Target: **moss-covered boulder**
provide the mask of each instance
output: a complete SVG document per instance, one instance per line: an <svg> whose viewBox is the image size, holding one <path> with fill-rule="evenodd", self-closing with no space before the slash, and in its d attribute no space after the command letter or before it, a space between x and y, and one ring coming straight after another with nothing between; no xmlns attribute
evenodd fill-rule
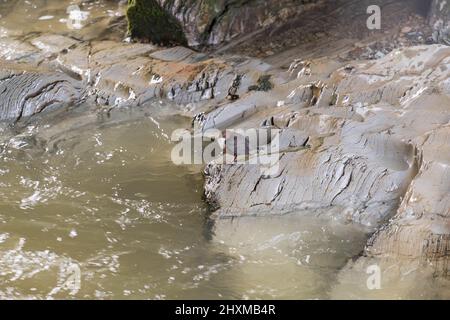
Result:
<svg viewBox="0 0 450 320"><path fill-rule="evenodd" d="M310 6L324 2L317 0L185 0L181 1L171 0L157 0L166 11L172 13L180 22L191 46L219 46L227 42L243 37L247 37L254 33L271 27L275 28L294 18Z"/></svg>
<svg viewBox="0 0 450 320"><path fill-rule="evenodd" d="M180 24L177 19L163 9L156 0L128 0L127 16L128 20L128 30L129 34L132 38L145 39L157 44L166 45L186 45L187 41Z"/></svg>
<svg viewBox="0 0 450 320"><path fill-rule="evenodd" d="M247 37L264 29L271 28L277 28L309 8L324 2L320 0L180 0L129 0L128 16L131 35L138 38L146 38L156 42L175 42L182 43L186 41L192 47L217 46L241 37Z"/></svg>

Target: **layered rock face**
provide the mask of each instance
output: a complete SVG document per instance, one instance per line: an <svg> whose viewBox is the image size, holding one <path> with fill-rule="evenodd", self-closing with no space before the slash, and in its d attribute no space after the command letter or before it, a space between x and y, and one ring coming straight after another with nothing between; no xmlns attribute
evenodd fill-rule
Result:
<svg viewBox="0 0 450 320"><path fill-rule="evenodd" d="M216 210L214 216L220 218L294 213L329 217L333 219L356 222L377 230L384 225L371 239L365 251L367 257L379 258L392 264L403 262L408 265L432 267L435 276L448 277L449 219L450 210L449 159L448 145L450 113L448 88L450 49L442 46L427 46L395 51L379 61L330 70L331 66L309 64L300 70L290 70L300 76L294 80L282 79L271 93L259 93L259 97L244 96L240 102L219 108L208 114L202 124L204 128L216 127L249 128L268 125L281 129L279 171L271 176L264 175L259 165L211 164L207 167L205 192L208 200ZM232 116L231 109L240 110L242 117ZM248 110L247 105L254 106L250 116ZM226 113L235 120L227 121ZM319 70L327 70L325 78Z"/></svg>
<svg viewBox="0 0 450 320"><path fill-rule="evenodd" d="M450 5L447 1L441 0L433 0L431 4L429 15L430 23L434 29L434 33L433 35L434 41L444 43L450 46Z"/></svg>
<svg viewBox="0 0 450 320"><path fill-rule="evenodd" d="M278 174L270 177L264 176L258 166L213 164L207 167L206 195L220 217L233 217L245 215L256 215L273 212L285 213L296 211L322 214L324 208L328 208L331 215L358 222L376 228L386 219L393 215L413 180L423 165L422 142L431 131L446 125L449 120L448 97L436 92L437 88L445 86L446 67L440 65L450 52L444 47L431 46L409 51L392 53L382 60L372 64L339 68L324 79L313 71L309 76L290 81L277 79L282 83L274 91L244 98L239 102L219 108L208 114L202 123L203 129L232 127L250 128L256 124L270 125L282 130L280 137L280 169ZM232 109L241 110L242 117L234 117ZM439 198L446 204L439 210L448 211L448 200ZM313 70L332 66L313 65ZM436 68L440 70L431 75L427 74ZM250 117L248 105L253 106Z"/></svg>
<svg viewBox="0 0 450 320"><path fill-rule="evenodd" d="M227 60L216 58L182 47L164 48L148 44L129 44L111 41L80 41L58 35L41 35L33 34L26 41L21 42L7 38L0 39L0 59L3 72L0 76L0 97L4 102L1 109L1 120L13 122L42 111L66 105L77 105L86 100L93 104L108 108L139 106L154 100L166 100L179 104L183 113L193 115L197 112L214 108L220 101L226 102L229 87L236 73L245 73L249 75L241 83L247 86L254 84L259 76L268 66L260 61L236 58Z"/></svg>

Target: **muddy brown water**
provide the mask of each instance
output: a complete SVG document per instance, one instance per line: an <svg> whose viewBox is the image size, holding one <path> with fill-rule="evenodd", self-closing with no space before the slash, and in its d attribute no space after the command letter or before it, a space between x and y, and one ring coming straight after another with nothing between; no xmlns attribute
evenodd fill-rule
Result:
<svg viewBox="0 0 450 320"><path fill-rule="evenodd" d="M355 284L335 289L340 271L350 259L360 254L368 235L364 230L351 225L296 213L280 217L252 218L220 221L213 227L207 219L209 212L202 199L202 167L174 165L169 156L174 145L169 141L172 130L189 127L189 120L175 115L176 107L156 102L141 108L112 110L109 114L95 112L90 105L79 106L72 111L42 116L15 128L0 125L0 299L247 299L305 299L347 297L373 297L366 287L366 275L354 277ZM111 1L88 2L80 8L89 13L85 28L76 31L67 29L67 7L78 1L17 1L1 1L1 36L25 37L30 32L50 32L86 38L100 36L101 30L92 22L123 14L123 9ZM408 291L394 287L375 296L385 298L408 298Z"/></svg>

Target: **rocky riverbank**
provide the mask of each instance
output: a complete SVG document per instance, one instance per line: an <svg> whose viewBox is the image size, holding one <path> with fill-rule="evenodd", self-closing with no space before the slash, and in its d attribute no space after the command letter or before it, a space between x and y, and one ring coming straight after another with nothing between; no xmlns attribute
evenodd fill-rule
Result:
<svg viewBox="0 0 450 320"><path fill-rule="evenodd" d="M186 32L187 42L196 45L216 45L208 54L181 46L166 48L144 43L128 43L111 40L88 40L60 34L32 33L18 36L10 35L0 38L0 121L19 126L31 116L58 109L73 108L88 100L98 113L107 112L112 108L140 106L152 101L166 100L178 104L180 114L194 118L192 132L201 133L209 129L226 129L275 128L280 130L280 172L275 175L263 175L258 165L209 163L205 170L205 199L214 211L215 229L224 227L234 219L248 216L301 215L324 218L364 227L371 236L367 243L359 243L362 254L341 271L343 284L349 269L358 269L363 274L368 266L377 262L388 280L393 271L400 276L426 270L429 281L448 282L450 227L450 83L450 48L440 44L426 44L433 32L422 29L426 19L413 6L404 11L398 4L385 4L403 15L396 31L377 33L374 41L374 32L355 34L346 24L322 36L319 30L299 40L295 35L304 25L297 21L305 12L327 4L303 1L287 14L282 12L294 1L266 2L267 6L251 6L239 13L226 1L214 9L218 16L205 14L193 24L191 18L211 9L208 2L184 2L158 1L177 20ZM364 29L366 16L344 6L329 7L325 25L347 17ZM274 36L273 44L256 44L266 32ZM249 16L265 17L270 12L272 18L250 20ZM249 58L253 49L258 51L257 57ZM351 7L355 2L343 0ZM292 46L283 42L293 40Z"/></svg>

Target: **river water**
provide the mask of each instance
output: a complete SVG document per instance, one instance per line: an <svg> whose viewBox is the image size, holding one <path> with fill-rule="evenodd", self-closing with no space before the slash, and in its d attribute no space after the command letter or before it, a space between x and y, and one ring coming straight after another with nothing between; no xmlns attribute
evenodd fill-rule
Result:
<svg viewBox="0 0 450 320"><path fill-rule="evenodd" d="M140 108L116 109L108 113L99 113L86 104L60 114L47 114L14 128L0 124L0 298L45 299L247 299L308 299L352 296L352 287L336 293L334 289L341 269L352 258L360 253L367 238L364 230L337 222L293 214L288 216L267 218L250 218L220 221L214 226L208 219L209 212L202 199L202 167L174 165L169 157L173 146L169 138L174 129L190 127L189 120L175 115L177 107L157 102ZM53 32L86 38L100 37L103 33L96 23L122 15L124 10L113 1L88 2L83 6L77 1L18 1L0 2L2 36L24 37L29 32ZM82 9L89 13L85 28L75 31L67 28L67 6L79 3ZM361 277L357 286L365 288L366 279ZM407 297L389 294L381 297Z"/></svg>
<svg viewBox="0 0 450 320"><path fill-rule="evenodd" d="M321 220L292 217L221 222L215 231L207 221L208 211L202 200L202 176L199 167L178 167L171 162L170 155L173 146L169 139L171 132L177 128L188 127L189 121L170 113L171 106L156 104L141 108L113 110L109 115L99 114L81 106L76 111L62 115L46 115L29 123L17 133L4 128L0 140L0 298L136 298L147 299L172 298L326 298L335 276L346 260L359 251L363 235L344 226L331 226ZM73 289L74 275L79 276L78 288Z"/></svg>

